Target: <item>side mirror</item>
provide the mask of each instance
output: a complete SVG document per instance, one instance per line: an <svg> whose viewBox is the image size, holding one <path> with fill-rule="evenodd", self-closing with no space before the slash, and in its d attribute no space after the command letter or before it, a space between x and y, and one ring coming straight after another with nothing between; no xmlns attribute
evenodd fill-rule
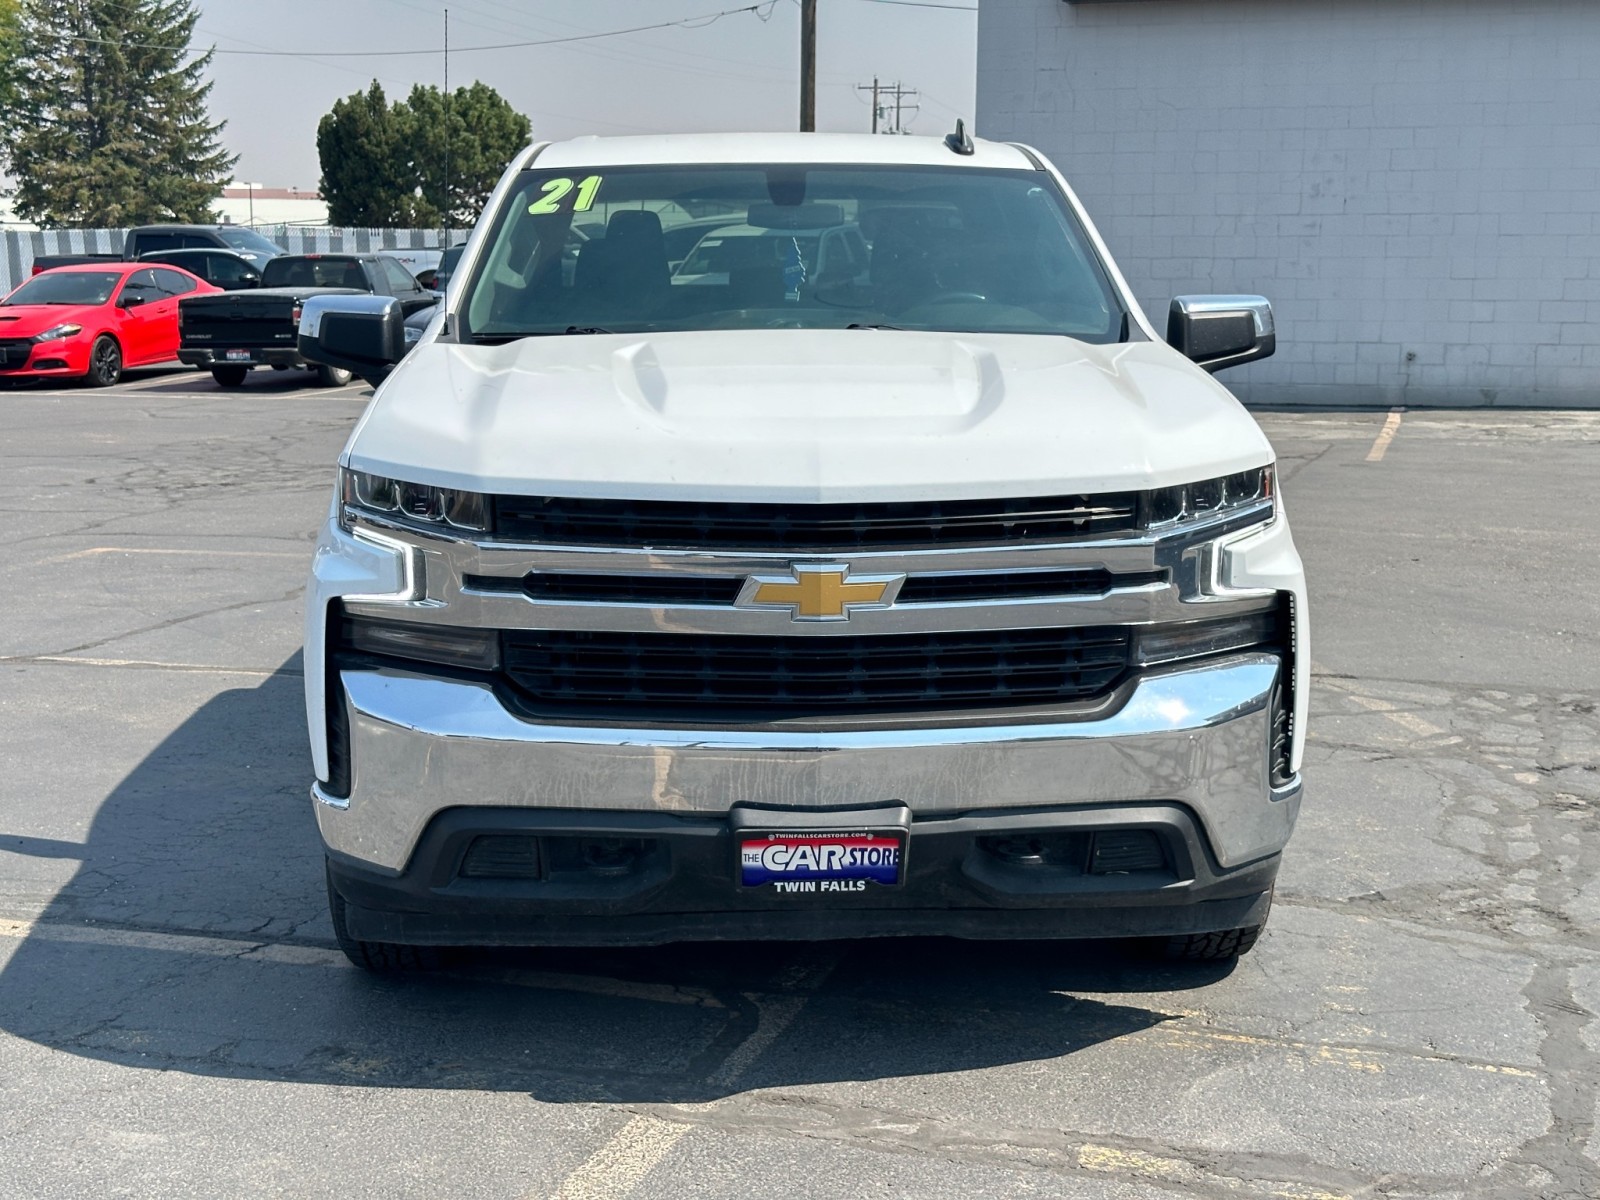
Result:
<svg viewBox="0 0 1600 1200"><path fill-rule="evenodd" d="M142 291L129 290L125 289L117 302L117 307L124 309L131 309L142 305L146 302L147 298Z"/></svg>
<svg viewBox="0 0 1600 1200"><path fill-rule="evenodd" d="M375 386L383 381L405 353L404 314L401 303L396 298L372 295L340 295L307 298L304 302L298 331L298 350L301 358L352 372Z"/></svg>
<svg viewBox="0 0 1600 1200"><path fill-rule="evenodd" d="M1266 358L1275 353L1275 323L1270 303L1261 296L1200 295L1176 297L1171 303L1167 334L1169 344L1209 372L1214 373L1223 369Z"/></svg>

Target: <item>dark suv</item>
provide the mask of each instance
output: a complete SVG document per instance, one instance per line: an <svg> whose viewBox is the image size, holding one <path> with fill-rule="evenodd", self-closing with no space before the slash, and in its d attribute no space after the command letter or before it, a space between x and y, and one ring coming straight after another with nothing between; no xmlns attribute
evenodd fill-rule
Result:
<svg viewBox="0 0 1600 1200"><path fill-rule="evenodd" d="M218 287L228 291L249 289L260 286L261 272L259 266L236 251L215 248L151 251L140 256L140 261L154 262L179 267Z"/></svg>

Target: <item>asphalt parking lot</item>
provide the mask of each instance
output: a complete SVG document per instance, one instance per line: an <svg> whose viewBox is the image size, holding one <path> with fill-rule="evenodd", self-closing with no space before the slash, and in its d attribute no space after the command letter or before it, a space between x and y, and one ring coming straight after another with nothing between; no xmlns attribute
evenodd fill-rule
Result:
<svg viewBox="0 0 1600 1200"><path fill-rule="evenodd" d="M920 941L492 955L425 981L378 981L346 965L327 924L300 700L300 589L339 448L363 408L360 387L329 391L267 376L229 393L195 372L141 372L112 390L0 390L0 597L0 1151L0 1192L8 1196L305 1194L516 1197L1286 1197L1592 1197L1600 1195L1600 875L1600 413L1263 413L1311 580L1315 685L1305 804L1263 943L1234 968L1167 968L1114 946Z"/></svg>

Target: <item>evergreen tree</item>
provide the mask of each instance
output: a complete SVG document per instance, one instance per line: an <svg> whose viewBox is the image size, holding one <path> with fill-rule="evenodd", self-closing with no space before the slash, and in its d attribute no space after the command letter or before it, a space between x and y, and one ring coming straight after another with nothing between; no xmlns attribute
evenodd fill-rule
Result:
<svg viewBox="0 0 1600 1200"><path fill-rule="evenodd" d="M415 182L423 212L431 217L421 225L447 224L454 228L471 228L508 162L530 141L530 119L516 111L491 87L476 81L469 87L457 88L448 98L436 87L414 87L399 118L404 134L401 144L408 154L407 177Z"/></svg>
<svg viewBox="0 0 1600 1200"><path fill-rule="evenodd" d="M437 87L415 86L407 100L389 105L376 80L367 91L340 99L318 125L317 141L322 171L321 189L332 225L429 228L446 224L462 229L472 225L508 161L530 140L530 123L492 88L480 83L455 90L448 99Z"/></svg>
<svg viewBox="0 0 1600 1200"><path fill-rule="evenodd" d="M322 173L319 190L328 205L330 225L378 228L411 225L412 187L407 187L401 167L399 123L376 79L367 91L340 99L320 121L317 130L317 144Z"/></svg>
<svg viewBox="0 0 1600 1200"><path fill-rule="evenodd" d="M0 0L0 121L10 112L14 101L15 65L20 53L20 15L19 0Z"/></svg>
<svg viewBox="0 0 1600 1200"><path fill-rule="evenodd" d="M212 54L191 56L187 48L198 16L191 0L22 0L21 44L14 101L0 118L14 135L1 149L15 181L18 215L46 226L124 226L166 220L205 222L235 160L216 141L223 124L210 122L206 104L211 85L202 78Z"/></svg>

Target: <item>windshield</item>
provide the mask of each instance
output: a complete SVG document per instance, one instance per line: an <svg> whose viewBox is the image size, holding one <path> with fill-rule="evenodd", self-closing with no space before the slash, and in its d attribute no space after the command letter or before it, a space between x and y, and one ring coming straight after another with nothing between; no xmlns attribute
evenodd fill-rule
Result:
<svg viewBox="0 0 1600 1200"><path fill-rule="evenodd" d="M366 291L370 289L360 262L355 258L318 256L288 256L275 259L262 266L260 283L263 288L282 287L310 287L351 288Z"/></svg>
<svg viewBox="0 0 1600 1200"><path fill-rule="evenodd" d="M105 305L123 277L120 273L63 271L42 273L20 286L4 301L3 305Z"/></svg>
<svg viewBox="0 0 1600 1200"><path fill-rule="evenodd" d="M271 256L279 256L285 253L284 249L252 230L239 228L222 228L217 230L218 235L225 245L236 250L256 253Z"/></svg>
<svg viewBox="0 0 1600 1200"><path fill-rule="evenodd" d="M488 341L542 334L710 329L875 328L1059 335L1106 343L1124 337L1124 313L1084 232L1050 178L1040 171L926 167L786 165L782 166L624 167L588 174L528 170L499 214L463 299L464 333ZM694 237L677 266L670 251L688 229Z"/></svg>

